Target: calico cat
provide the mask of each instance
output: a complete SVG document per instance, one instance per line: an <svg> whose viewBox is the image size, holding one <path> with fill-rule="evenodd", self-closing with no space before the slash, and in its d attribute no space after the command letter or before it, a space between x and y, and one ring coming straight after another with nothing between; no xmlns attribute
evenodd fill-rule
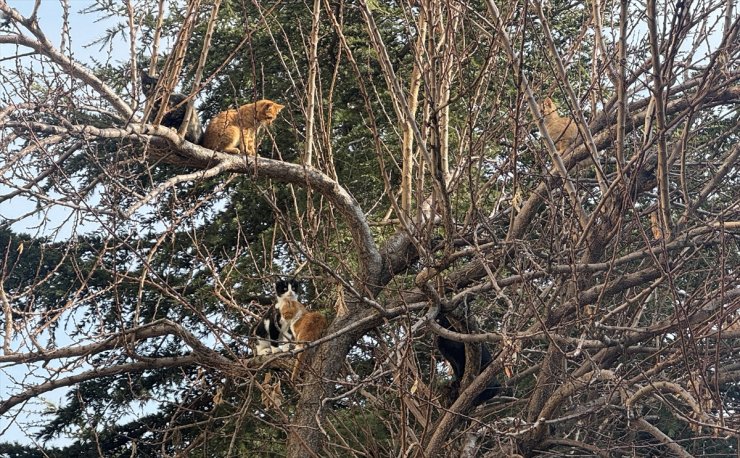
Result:
<svg viewBox="0 0 740 458"><path fill-rule="evenodd" d="M269 308L261 318L254 330L254 334L257 338L255 348L255 355L260 356L290 350L290 344L294 339L293 335L288 322L283 318L276 304ZM288 281L281 280L276 283L276 296L279 304L281 297L290 291L291 293L299 287L298 283L294 280Z"/></svg>
<svg viewBox="0 0 740 458"><path fill-rule="evenodd" d="M217 114L208 125L205 132L202 146L214 150L234 154L244 154L256 156L256 136L262 126L269 126L276 118L284 106L272 101L264 99L254 103L243 105L237 109L231 109Z"/></svg>
<svg viewBox="0 0 740 458"><path fill-rule="evenodd" d="M298 301L295 293L293 292L292 285L288 284L287 291L281 295L275 307L281 313L281 327L287 326L295 340L297 349L305 348L305 342L309 342L317 340L322 337L327 327L327 322L325 317L321 313L308 311L303 304ZM296 380L305 359L306 352L304 351L298 355L295 367L292 373L291 379Z"/></svg>
<svg viewBox="0 0 740 458"><path fill-rule="evenodd" d="M178 130L184 121L187 109L186 96L179 93L171 93L168 99L168 110L164 115L161 121L162 126L169 127ZM142 71L141 75L142 91L147 99L155 97L150 115L150 120L153 120L158 114L160 110L162 97L161 90L157 92L157 86L159 77L149 75ZM185 140L199 145L203 135L203 130L199 119L195 110L192 110L187 129L185 133Z"/></svg>
<svg viewBox="0 0 740 458"><path fill-rule="evenodd" d="M454 379L450 387L450 402L453 403L459 395L460 381L464 377L466 363L465 344L461 342L448 339L439 335L437 338L437 346L444 359L448 361L453 371ZM501 387L497 380L493 379L489 384L475 399L472 404L472 407L482 404L498 394ZM488 347L485 343L481 343L479 373L483 371L492 361L492 356ZM443 328L457 332L462 332L454 328L450 320L443 314L439 314L436 319L437 323Z"/></svg>
<svg viewBox="0 0 740 458"><path fill-rule="evenodd" d="M566 151L568 147L576 138L578 132L574 121L570 118L566 117L562 117L558 114L557 107L553 100L548 97L542 102L542 111L544 118L545 127L549 135L555 144L558 151L562 154Z"/></svg>

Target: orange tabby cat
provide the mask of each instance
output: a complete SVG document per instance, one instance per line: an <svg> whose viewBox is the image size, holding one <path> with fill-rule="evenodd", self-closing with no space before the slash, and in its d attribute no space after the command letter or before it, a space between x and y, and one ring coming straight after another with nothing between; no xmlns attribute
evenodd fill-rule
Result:
<svg viewBox="0 0 740 458"><path fill-rule="evenodd" d="M256 134L261 127L270 125L285 106L269 100L263 99L251 104L246 104L236 109L232 109L219 113L211 120L204 134L203 147L232 154L240 154L256 155Z"/></svg>
<svg viewBox="0 0 740 458"><path fill-rule="evenodd" d="M651 231L653 235L654 240L660 240L667 237L669 239L671 238L671 234L670 229L664 228L659 219L659 210L656 209L655 211L650 213L651 227Z"/></svg>
<svg viewBox="0 0 740 458"><path fill-rule="evenodd" d="M577 129L574 121L570 118L560 116L557 111L557 107L553 101L548 97L543 101L542 108L546 130L556 146L558 151L562 154L572 142L576 139L577 133Z"/></svg>
<svg viewBox="0 0 740 458"><path fill-rule="evenodd" d="M279 297L276 307L281 315L280 323L281 327L288 325L295 341L299 343L295 346L299 349L305 348L305 342L309 342L317 340L322 337L327 327L327 322L325 317L319 312L310 312L298 301L296 296L291 287L289 286L287 291ZM298 355L295 367L292 373L291 379L295 381L305 358L306 352L304 351Z"/></svg>

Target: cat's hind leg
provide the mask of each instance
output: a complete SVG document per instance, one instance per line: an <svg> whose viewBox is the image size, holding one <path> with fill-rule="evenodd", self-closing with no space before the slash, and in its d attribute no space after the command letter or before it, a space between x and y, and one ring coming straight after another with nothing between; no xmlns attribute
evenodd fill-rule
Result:
<svg viewBox="0 0 740 458"><path fill-rule="evenodd" d="M241 131L238 127L234 126L226 126L223 132L223 145L222 151L232 154L239 154L242 152L240 147L241 139Z"/></svg>

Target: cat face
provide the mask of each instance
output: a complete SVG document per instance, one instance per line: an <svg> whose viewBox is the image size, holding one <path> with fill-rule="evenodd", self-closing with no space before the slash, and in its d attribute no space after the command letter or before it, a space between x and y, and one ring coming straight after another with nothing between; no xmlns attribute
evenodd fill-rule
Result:
<svg viewBox="0 0 740 458"><path fill-rule="evenodd" d="M272 121L276 119L279 113L285 106L269 100L260 100L257 104L257 116L258 120L265 124L270 125Z"/></svg>
<svg viewBox="0 0 740 458"><path fill-rule="evenodd" d="M542 103L542 111L543 116L546 116L557 111L557 109L554 103L551 98L547 97Z"/></svg>
<svg viewBox="0 0 740 458"><path fill-rule="evenodd" d="M298 281L294 279L286 280L280 279L275 284L275 289L278 298L287 292L292 290L294 293L300 289L300 285Z"/></svg>
<svg viewBox="0 0 740 458"><path fill-rule="evenodd" d="M141 77L142 88L142 92L148 97L152 95L160 77L155 76L151 76L146 72L142 70L140 73Z"/></svg>
<svg viewBox="0 0 740 458"><path fill-rule="evenodd" d="M281 318L281 326L287 323L291 323L301 316L305 311L305 307L297 299L297 297L290 284L289 284L286 292L279 296L278 300L274 307L279 311Z"/></svg>

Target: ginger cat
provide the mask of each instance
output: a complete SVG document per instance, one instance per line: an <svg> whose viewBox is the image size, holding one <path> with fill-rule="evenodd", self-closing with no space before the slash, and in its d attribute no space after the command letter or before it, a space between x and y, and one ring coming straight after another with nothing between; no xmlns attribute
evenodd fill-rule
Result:
<svg viewBox="0 0 740 458"><path fill-rule="evenodd" d="M300 349L305 348L305 343L300 342L309 342L317 340L322 337L327 327L327 322L325 317L319 312L308 312L304 305L299 302L296 295L292 290L292 286L288 283L286 292L280 295L275 307L279 312L281 316L280 321L281 328L288 326L293 337L297 343L296 348ZM291 376L292 381L296 379L305 359L306 352L304 351L298 355L296 363ZM277 290L280 291L280 285Z"/></svg>
<svg viewBox="0 0 740 458"><path fill-rule="evenodd" d="M659 214L658 215L659 209L657 209L650 214L651 226L651 230L653 237L656 241L666 238L671 239L671 234L670 230L666 228L660 223Z"/></svg>
<svg viewBox="0 0 740 458"><path fill-rule="evenodd" d="M272 101L264 99L253 103L243 105L237 109L232 109L219 113L211 120L204 134L202 146L210 149L233 154L239 154L256 155L256 138L258 131L261 127L270 125L285 106Z"/></svg>
<svg viewBox="0 0 740 458"><path fill-rule="evenodd" d="M562 154L566 151L568 147L576 139L578 132L574 121L570 118L566 117L562 117L558 114L556 105L549 96L542 102L542 109L545 127L549 135L555 144L558 151Z"/></svg>

